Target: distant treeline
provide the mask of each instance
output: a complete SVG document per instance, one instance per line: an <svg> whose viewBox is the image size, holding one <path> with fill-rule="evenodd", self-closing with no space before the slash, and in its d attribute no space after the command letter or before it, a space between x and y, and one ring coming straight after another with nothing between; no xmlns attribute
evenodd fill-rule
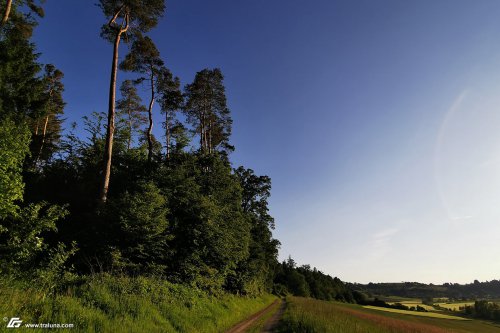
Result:
<svg viewBox="0 0 500 333"><path fill-rule="evenodd" d="M279 294L283 294L290 293L296 296L311 297L322 300L333 300L345 302L356 302L350 289L337 277L333 278L329 275L323 273L315 268L312 268L308 265L297 267L293 259L291 257L278 266L275 275L274 293Z"/></svg>
<svg viewBox="0 0 500 333"><path fill-rule="evenodd" d="M368 294L375 295L386 295L424 299L427 298L436 298L440 297L454 299L491 299L500 297L500 281L496 280L481 282L476 280L472 283L468 284L447 283L440 285L418 283L416 282L388 283L350 284L349 285L350 289L361 291Z"/></svg>
<svg viewBox="0 0 500 333"><path fill-rule="evenodd" d="M465 306L465 313L472 316L476 318L486 319L489 320L500 321L500 305L497 303L489 302L485 300L481 300L475 302L474 306Z"/></svg>

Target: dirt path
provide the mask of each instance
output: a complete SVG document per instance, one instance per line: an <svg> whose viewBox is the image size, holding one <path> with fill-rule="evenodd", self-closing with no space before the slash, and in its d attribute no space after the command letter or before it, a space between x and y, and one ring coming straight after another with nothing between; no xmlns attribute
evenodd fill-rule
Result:
<svg viewBox="0 0 500 333"><path fill-rule="evenodd" d="M227 331L225 333L242 333L263 316L271 312L277 307L281 300L276 300L272 304L260 311L254 314L250 317L239 323ZM269 326L271 330L281 317L282 311L284 308L285 301L281 301L281 306L279 310L267 321L265 326L263 332L271 332L266 330L266 328L271 321L275 320L274 326Z"/></svg>
<svg viewBox="0 0 500 333"><path fill-rule="evenodd" d="M273 331L277 326L282 317L286 307L286 302L283 298L279 309L266 323L261 333L272 333Z"/></svg>

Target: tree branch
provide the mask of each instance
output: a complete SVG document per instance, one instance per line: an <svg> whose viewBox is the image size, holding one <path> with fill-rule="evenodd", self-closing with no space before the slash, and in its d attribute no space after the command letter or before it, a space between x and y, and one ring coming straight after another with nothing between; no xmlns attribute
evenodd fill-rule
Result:
<svg viewBox="0 0 500 333"><path fill-rule="evenodd" d="M12 4L12 0L7 0L6 4L6 8L1 22L0 25L0 27L4 25L7 21L9 17L10 12Z"/></svg>

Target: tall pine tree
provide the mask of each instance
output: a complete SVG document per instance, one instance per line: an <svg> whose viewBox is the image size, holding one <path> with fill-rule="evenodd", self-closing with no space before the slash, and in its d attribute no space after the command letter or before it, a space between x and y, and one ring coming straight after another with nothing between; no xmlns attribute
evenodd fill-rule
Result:
<svg viewBox="0 0 500 333"><path fill-rule="evenodd" d="M122 82L120 89L122 98L117 101L117 105L118 115L125 124L125 134L127 142L127 149L130 149L133 141L134 134L140 131L141 126L145 124L147 120L145 115L147 111L146 107L142 103L142 99L137 93L137 89L131 80L126 80Z"/></svg>
<svg viewBox="0 0 500 333"><path fill-rule="evenodd" d="M156 84L164 63L161 58L158 50L152 40L148 36L144 37L139 35L133 43L130 51L120 65L120 69L138 73L142 75L136 82L146 82L151 95L148 108L149 124L147 131L148 149L148 162L152 162L153 152L153 136L152 132L153 126L153 107L156 96Z"/></svg>
<svg viewBox="0 0 500 333"><path fill-rule="evenodd" d="M111 170L113 139L115 127L115 108L116 86L118 63L118 53L121 39L123 35L129 33L133 36L137 33L146 32L156 26L159 18L163 15L165 4L165 0L100 0L99 5L109 22L103 26L101 34L102 37L113 43L113 51L110 82L108 106L108 116L102 182L101 182L99 199L101 203L105 203L107 199L108 194Z"/></svg>
<svg viewBox="0 0 500 333"><path fill-rule="evenodd" d="M162 68L159 77L157 85L158 100L165 118L164 124L166 144L166 160L170 159L170 155L172 143L173 129L178 126L175 115L176 111L182 108L184 100L180 87L180 81L178 77L173 77L172 73L166 68Z"/></svg>
<svg viewBox="0 0 500 333"><path fill-rule="evenodd" d="M186 95L186 104L184 110L188 122L192 125L193 131L200 136L200 151L203 153L212 153L217 150L231 150L234 148L229 145L229 139L231 132L232 121L226 100L225 92L225 88L223 84L223 76L221 70L217 68L212 70L205 69L197 73L193 83L189 84L185 87Z"/></svg>

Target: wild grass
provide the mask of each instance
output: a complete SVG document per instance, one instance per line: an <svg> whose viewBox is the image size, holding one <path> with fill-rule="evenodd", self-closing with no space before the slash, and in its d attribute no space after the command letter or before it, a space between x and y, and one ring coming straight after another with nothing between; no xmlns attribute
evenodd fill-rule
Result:
<svg viewBox="0 0 500 333"><path fill-rule="evenodd" d="M367 332L380 333L392 332L425 333L441 333L450 331L435 326L424 324L416 323L374 314L362 311L360 307L348 307L338 303L295 297L289 297L287 306L279 332L313 333L318 332L330 333L328 332L356 333Z"/></svg>
<svg viewBox="0 0 500 333"><path fill-rule="evenodd" d="M53 294L48 295L41 290L34 288L16 286L0 281L0 318L20 317L23 323L73 323L75 327L74 332L216 332L221 332L273 302L277 298L271 295L254 298L225 294L211 296L200 290L186 286L174 284L158 279L139 277L135 278L104 275L98 275L90 277L82 278L78 283L74 283ZM30 332L45 332L46 330L29 329ZM0 322L1 327L5 329L4 323Z"/></svg>

